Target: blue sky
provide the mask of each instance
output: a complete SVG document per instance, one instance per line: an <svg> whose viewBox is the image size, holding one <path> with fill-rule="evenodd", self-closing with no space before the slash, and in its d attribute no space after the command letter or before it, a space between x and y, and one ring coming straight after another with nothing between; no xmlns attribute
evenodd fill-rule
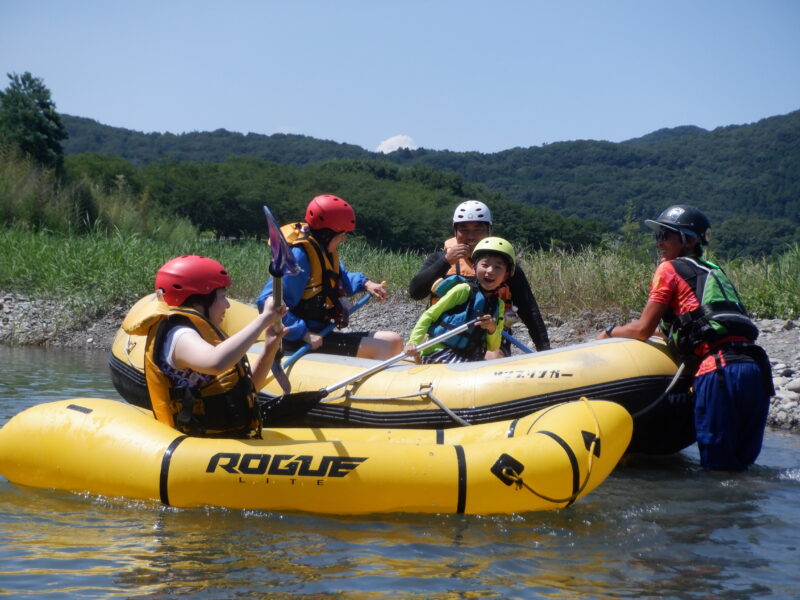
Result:
<svg viewBox="0 0 800 600"><path fill-rule="evenodd" d="M488 152L579 139L621 141L665 127L695 125L706 128L747 123L800 109L800 0L781 0L495 1L450 0L356 1L0 0L0 70L6 87L5 73L30 71L45 81L60 112L92 118L102 123L147 132L209 131L219 128L246 133L293 133L356 144L372 150L397 135L412 147Z"/></svg>

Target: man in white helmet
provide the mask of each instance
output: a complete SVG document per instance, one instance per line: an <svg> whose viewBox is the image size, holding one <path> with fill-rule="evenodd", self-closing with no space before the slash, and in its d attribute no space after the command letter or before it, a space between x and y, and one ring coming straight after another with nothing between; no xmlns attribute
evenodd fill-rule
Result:
<svg viewBox="0 0 800 600"><path fill-rule="evenodd" d="M431 290L436 281L450 275L459 275L469 278L474 278L475 274L471 258L474 247L478 242L492 234L492 218L490 210L483 202L476 200L467 200L458 205L455 209L452 222L455 236L444 242L444 248L426 257L421 269L411 280L409 286L409 294L412 299L421 300L431 296ZM550 350L549 338L535 298L525 275L521 268L517 267L513 275L504 286L500 293L510 311L514 309L527 328L537 351ZM510 354L510 344L505 344L502 350L493 354L487 353L487 359ZM430 301L435 302L436 298L432 296Z"/></svg>

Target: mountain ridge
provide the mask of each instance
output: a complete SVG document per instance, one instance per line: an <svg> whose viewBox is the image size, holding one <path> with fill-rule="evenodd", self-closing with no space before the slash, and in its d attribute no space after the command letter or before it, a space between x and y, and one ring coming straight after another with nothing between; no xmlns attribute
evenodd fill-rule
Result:
<svg viewBox="0 0 800 600"><path fill-rule="evenodd" d="M367 151L359 146L293 134L244 134L223 130L179 134L143 133L103 125L89 118L62 115L70 137L64 144L65 154L92 152L120 156L136 167L156 161L220 163L234 156L258 157L280 164L302 167L333 160L350 160L373 163L392 163L401 167L420 166L443 172L454 172L466 183L482 184L513 202L548 208L566 216L602 221L611 227L652 217L668 205L684 203L700 207L718 225L731 219L767 219L779 228L800 227L800 110L742 125L730 125L707 130L691 125L662 129L622 142L589 140L567 141L489 153L423 149L400 149L388 154Z"/></svg>

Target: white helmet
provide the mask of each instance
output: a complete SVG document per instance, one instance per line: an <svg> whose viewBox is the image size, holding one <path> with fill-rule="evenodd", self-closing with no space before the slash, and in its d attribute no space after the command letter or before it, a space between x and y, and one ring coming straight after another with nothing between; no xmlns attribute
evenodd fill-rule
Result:
<svg viewBox="0 0 800 600"><path fill-rule="evenodd" d="M491 213L487 205L480 201L476 200L467 200L458 205L455 210L453 217L453 225L463 222L485 222L492 226L492 220Z"/></svg>

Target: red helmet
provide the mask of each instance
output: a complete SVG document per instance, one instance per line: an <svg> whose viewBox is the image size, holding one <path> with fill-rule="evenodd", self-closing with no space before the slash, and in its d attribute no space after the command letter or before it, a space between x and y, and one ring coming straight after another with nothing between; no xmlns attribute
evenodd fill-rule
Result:
<svg viewBox="0 0 800 600"><path fill-rule="evenodd" d="M207 294L221 287L229 287L232 283L230 276L222 264L211 258L193 255L185 255L169 260L159 269L156 276L155 288L164 290L164 298L169 306L179 306L190 296L194 294Z"/></svg>
<svg viewBox="0 0 800 600"><path fill-rule="evenodd" d="M312 229L330 229L336 232L352 232L355 228L355 214L351 206L339 197L327 194L314 197L307 207L305 220Z"/></svg>

